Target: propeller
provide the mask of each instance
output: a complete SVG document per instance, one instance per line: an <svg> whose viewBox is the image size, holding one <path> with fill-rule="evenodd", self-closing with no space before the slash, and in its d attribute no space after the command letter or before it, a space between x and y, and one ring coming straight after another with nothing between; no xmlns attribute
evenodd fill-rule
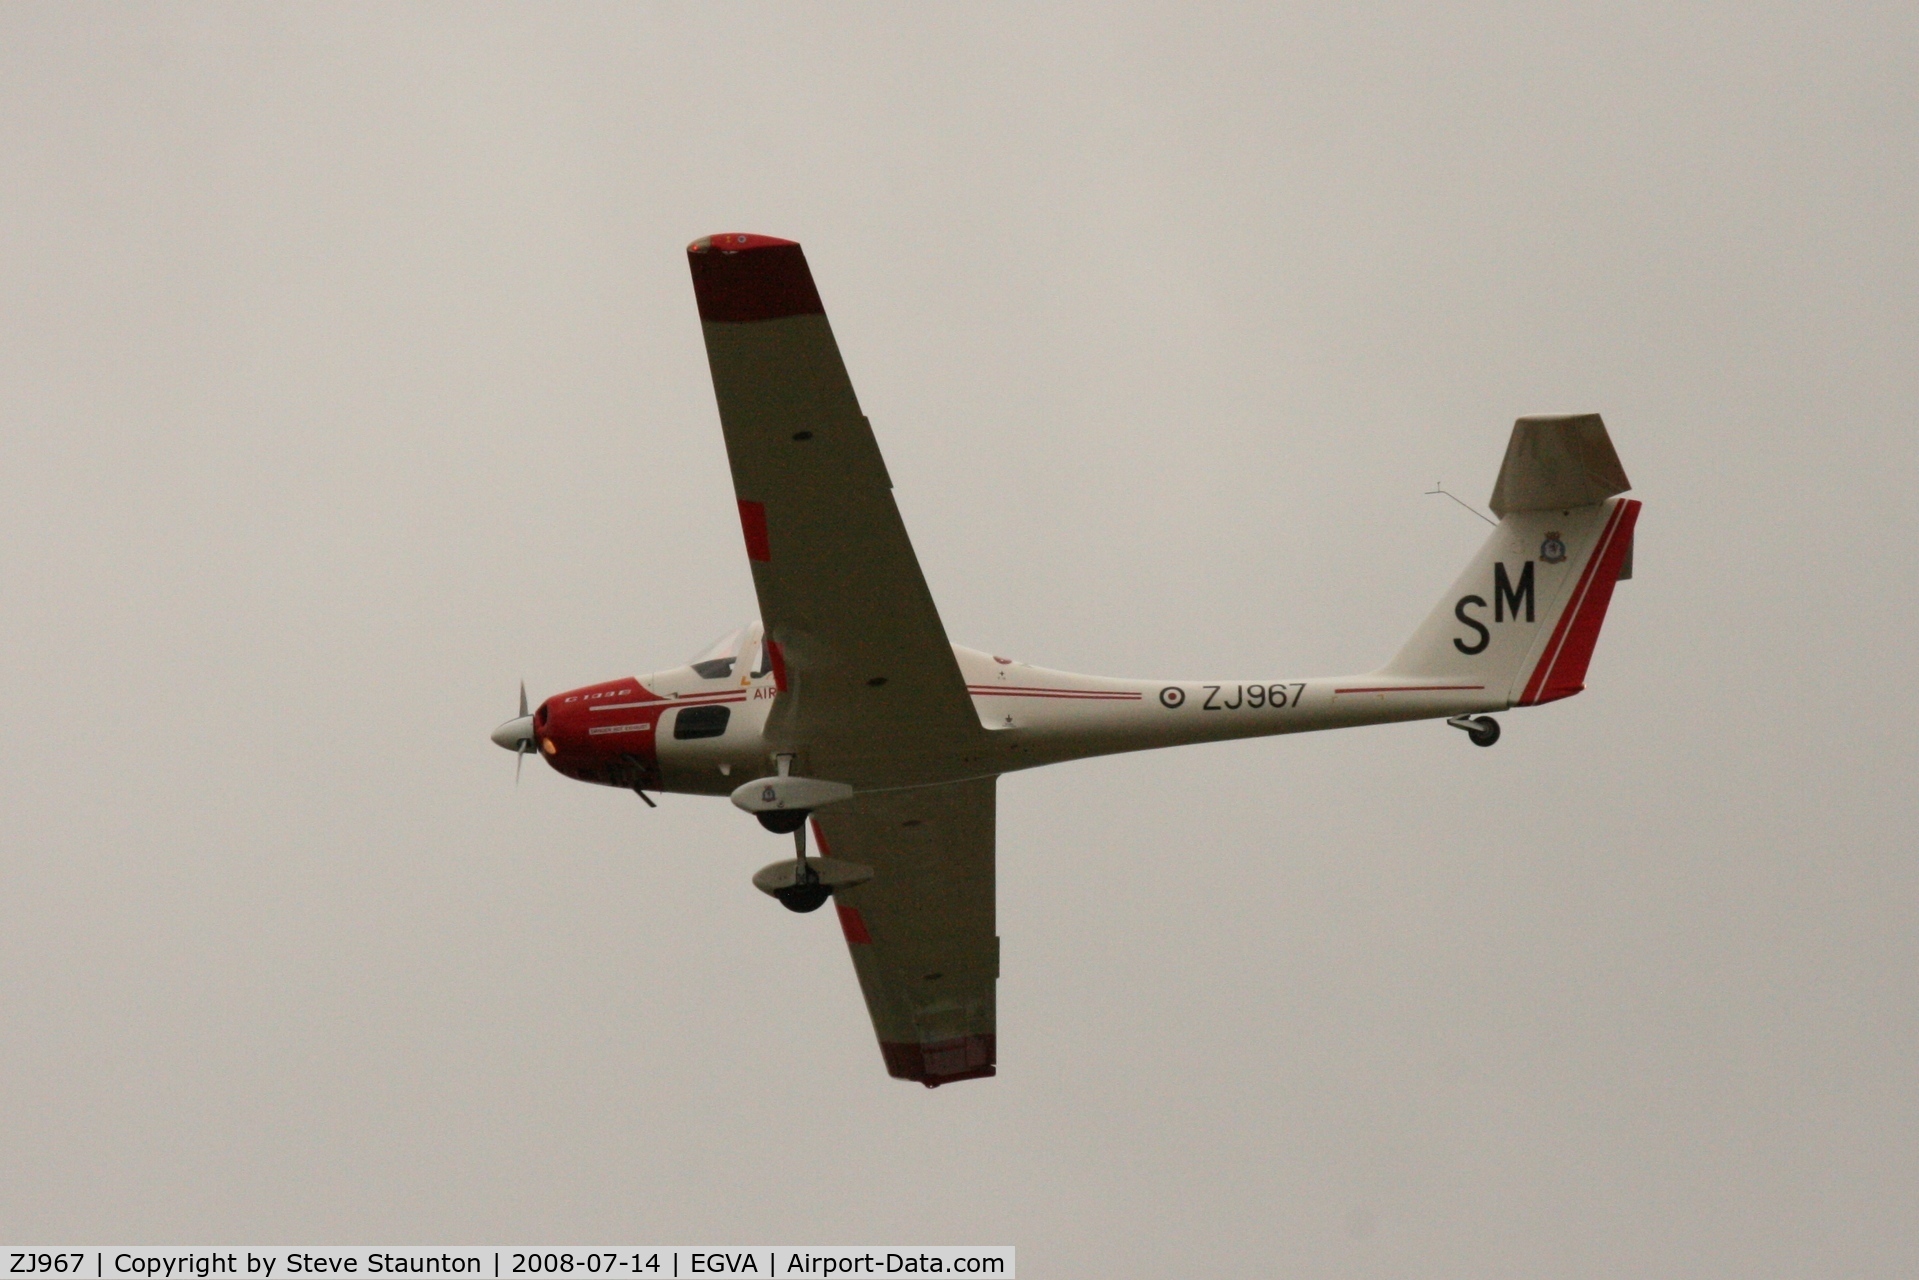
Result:
<svg viewBox="0 0 1919 1280"><path fill-rule="evenodd" d="M518 787L523 767L523 763L529 740L522 737L516 749L516 760L515 783ZM524 719L529 716L528 702L525 684L522 678L519 687L519 718Z"/></svg>
<svg viewBox="0 0 1919 1280"><path fill-rule="evenodd" d="M524 757L533 744L533 730L525 684L522 679L519 692L519 715L514 719L504 722L495 729L491 736L492 741L503 748L516 751L515 781L518 786L523 767Z"/></svg>

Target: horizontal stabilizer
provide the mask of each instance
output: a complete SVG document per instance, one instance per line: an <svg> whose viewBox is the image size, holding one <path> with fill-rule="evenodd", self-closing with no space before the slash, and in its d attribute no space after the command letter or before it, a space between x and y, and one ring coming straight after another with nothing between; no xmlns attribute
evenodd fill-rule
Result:
<svg viewBox="0 0 1919 1280"><path fill-rule="evenodd" d="M1599 414L1519 418L1515 425L1489 506L1495 515L1503 518L1507 513L1577 508L1595 504L1631 488Z"/></svg>

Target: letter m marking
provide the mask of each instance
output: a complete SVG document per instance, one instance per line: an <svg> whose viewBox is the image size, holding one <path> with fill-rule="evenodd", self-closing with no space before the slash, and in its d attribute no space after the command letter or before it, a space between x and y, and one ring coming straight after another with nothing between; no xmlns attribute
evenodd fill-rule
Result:
<svg viewBox="0 0 1919 1280"><path fill-rule="evenodd" d="M1518 619L1522 599L1525 609L1525 620L1530 624L1535 618L1534 561L1528 560L1525 564L1516 587L1509 578L1504 562L1495 562L1495 622L1504 622L1509 608L1514 619Z"/></svg>

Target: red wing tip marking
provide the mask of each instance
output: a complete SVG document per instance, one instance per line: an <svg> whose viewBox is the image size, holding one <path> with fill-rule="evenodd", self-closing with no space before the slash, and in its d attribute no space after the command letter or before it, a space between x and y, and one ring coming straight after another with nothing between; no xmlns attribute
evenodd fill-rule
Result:
<svg viewBox="0 0 1919 1280"><path fill-rule="evenodd" d="M639 701L597 704L588 708L588 712L599 713L652 705L659 702L675 702L683 704L689 701L710 701L731 698L744 699L745 695L734 691L724 691L712 693L681 695L657 695L643 689L635 696Z"/></svg>
<svg viewBox="0 0 1919 1280"><path fill-rule="evenodd" d="M993 1077L996 1073L996 1036L989 1034L931 1043L890 1042L882 1041L880 1045L889 1074L896 1078L916 1080L930 1087L961 1080Z"/></svg>
<svg viewBox="0 0 1919 1280"><path fill-rule="evenodd" d="M778 247L798 247L797 242L775 237L748 233L719 233L697 239L688 245L688 252L694 254L706 253L715 250L728 253L748 252Z"/></svg>
<svg viewBox="0 0 1919 1280"><path fill-rule="evenodd" d="M796 242L735 232L703 238L689 246L689 262L700 316L704 322L758 322L803 315L825 315L802 249Z"/></svg>

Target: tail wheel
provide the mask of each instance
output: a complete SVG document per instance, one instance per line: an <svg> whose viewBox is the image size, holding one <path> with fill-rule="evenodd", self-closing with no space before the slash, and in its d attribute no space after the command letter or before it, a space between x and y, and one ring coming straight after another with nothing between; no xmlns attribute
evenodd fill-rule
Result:
<svg viewBox="0 0 1919 1280"><path fill-rule="evenodd" d="M1491 747L1500 739L1501 729L1499 722L1488 716L1475 717L1475 727L1467 732L1470 740L1474 745L1481 747Z"/></svg>

